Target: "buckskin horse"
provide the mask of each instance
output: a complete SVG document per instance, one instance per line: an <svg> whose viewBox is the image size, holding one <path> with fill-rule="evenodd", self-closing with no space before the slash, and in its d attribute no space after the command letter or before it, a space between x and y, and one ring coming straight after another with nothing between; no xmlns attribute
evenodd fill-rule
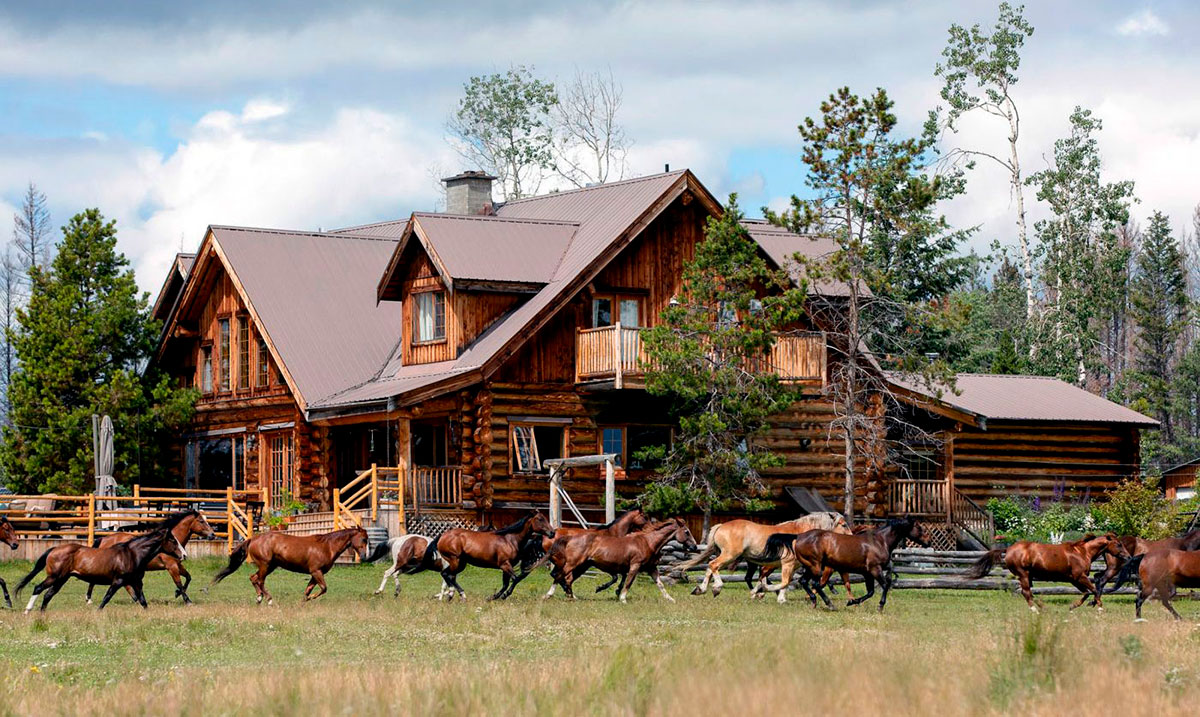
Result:
<svg viewBox="0 0 1200 717"><path fill-rule="evenodd" d="M1136 571L1142 584L1135 602L1135 621L1144 621L1141 613L1144 602L1155 595L1176 620L1183 619L1171 603L1177 588L1200 588L1200 552L1174 549L1156 550L1132 557L1122 569L1122 574Z"/></svg>
<svg viewBox="0 0 1200 717"><path fill-rule="evenodd" d="M874 596L876 580L881 584L882 592L878 608L882 613L893 582L891 555L906 539L926 547L923 528L911 517L891 518L882 528L851 535L825 530L815 530L796 535L782 533L771 535L767 542L767 550L781 555L783 570L780 583L766 589L778 593L777 600L781 603L786 602L786 593L795 569L799 566L803 571L800 582L815 607L816 601L811 584L815 584L816 592L829 609L834 607L823 589L834 571L841 573L847 586L846 573L863 575L867 591L862 596L848 600L847 606L858 605Z"/></svg>
<svg viewBox="0 0 1200 717"><path fill-rule="evenodd" d="M174 514L181 518L171 531L176 539L185 550L191 537L196 536L211 540L216 538L214 530L201 513L195 509ZM166 554L160 554L152 559L146 569L147 572L166 570L176 585L175 597L182 597L185 604L192 604L187 592L191 579L191 575L180 561ZM117 532L107 536L97 537L92 547L107 547L131 540L138 533L126 532ZM91 604L94 585L89 585L87 592L87 604ZM129 591L132 597L132 588L126 586Z"/></svg>
<svg viewBox="0 0 1200 717"><path fill-rule="evenodd" d="M561 548L556 551L553 546L581 539L592 534L599 534L614 537L622 537L641 530L650 525L650 520L641 509L634 509L624 513L609 523L592 528L561 527L556 530L554 538L542 538L542 549L552 564L551 572L552 584L544 597L548 598L554 596L565 559L565 553ZM610 580L596 588L596 592L601 592L617 582L618 576L613 576Z"/></svg>
<svg viewBox="0 0 1200 717"><path fill-rule="evenodd" d="M1091 564L1102 553L1126 562L1129 558L1128 551L1114 533L1099 535L1088 534L1079 540L1061 544L1046 544L1029 541L1019 541L1008 548L989 551L976 562L963 577L968 580L979 579L989 574L995 563L1003 556L1004 565L1019 581L1021 592L1032 611L1038 612L1031 589L1033 579L1069 582L1084 593L1071 609L1075 609L1084 603L1090 595L1095 597L1093 603L1099 610L1103 610L1100 591L1088 576Z"/></svg>
<svg viewBox="0 0 1200 717"><path fill-rule="evenodd" d="M8 519L4 516L0 516L0 541L9 546L11 549L16 550L19 546L19 542L14 527ZM12 604L6 582L0 577L0 590L2 590L5 603L8 608L12 608Z"/></svg>
<svg viewBox="0 0 1200 717"><path fill-rule="evenodd" d="M819 528L846 534L851 532L843 515L832 512L818 512L773 525L762 524L740 519L713 526L709 531L705 551L678 567L679 571L686 571L713 555L719 553L708 565L702 582L692 591L692 595L701 595L708 591L711 580L713 597L720 593L724 584L719 572L743 559L749 564L745 579L752 599L764 594L769 574L780 564L778 552L773 554L766 551L766 542L772 534L798 534ZM756 567L760 574L757 586L752 579ZM844 584L849 593L849 582L844 580Z"/></svg>
<svg viewBox="0 0 1200 717"><path fill-rule="evenodd" d="M389 539L378 546L364 562L375 562L390 554L392 564L384 573L379 588L373 593L377 595L383 592L389 577L393 577L395 586L394 597L398 597L400 590L400 573L411 574L430 568L423 561L423 557L431 541L429 537L417 534L407 534Z"/></svg>
<svg viewBox="0 0 1200 717"><path fill-rule="evenodd" d="M503 585L489 600L506 599L529 573L525 552L532 548L540 547L540 541L528 540L534 536L553 537L556 533L545 516L535 510L507 527L493 531L476 531L456 528L446 532L428 546L422 562L427 566L438 566L443 580L442 587L435 596L438 600L453 599L455 592L465 600L465 593L455 578L469 565L502 570ZM519 564L522 569L519 574L514 571L514 564Z"/></svg>
<svg viewBox="0 0 1200 717"><path fill-rule="evenodd" d="M618 578L621 583L617 593L620 602L625 603L630 588L638 573L644 569L668 602L674 602L662 583L657 564L659 555L666 543L672 539L682 543L687 550L695 549L696 544L685 521L680 518L673 518L660 523L652 524L639 532L617 537L596 533L583 536L579 539L560 543L555 540L554 553L562 553L562 567L555 579L562 586L569 599L573 599L572 582L588 568L593 566Z"/></svg>
<svg viewBox="0 0 1200 717"><path fill-rule="evenodd" d="M150 532L114 546L97 548L77 543L70 543L47 550L39 557L30 573L25 576L17 588L17 594L44 568L46 576L34 589L24 612L30 612L39 594L45 592L40 609L45 611L50 601L72 576L90 584L101 584L109 586L98 608L103 609L120 587L128 586L132 589L135 602L144 608L148 607L142 588L142 582L147 565L158 554L163 553L180 560L186 558L186 552L171 532L172 524L166 524Z"/></svg>
<svg viewBox="0 0 1200 717"><path fill-rule="evenodd" d="M1157 540L1149 540L1136 536L1122 536L1118 538L1131 557L1161 550L1174 550L1193 551L1200 550L1200 528L1179 537L1174 537ZM1120 588L1131 575L1137 574L1137 570L1123 571L1124 562L1106 553L1105 556L1106 568L1093 576L1097 589L1108 594ZM1119 576L1116 582L1105 591L1105 584L1115 576Z"/></svg>
<svg viewBox="0 0 1200 717"><path fill-rule="evenodd" d="M262 533L240 543L231 553L228 565L214 576L210 586L218 583L234 572L248 559L258 569L248 578L256 591L256 603L261 604L265 597L269 606L274 600L265 587L266 577L278 567L288 571L310 575L310 580L304 592L304 602L318 598L328 591L324 576L332 569L337 558L348 548L354 549L362 559L366 557L368 544L368 533L361 527L353 527L316 535L302 536L276 531ZM319 586L320 590L316 595L312 595L313 588Z"/></svg>

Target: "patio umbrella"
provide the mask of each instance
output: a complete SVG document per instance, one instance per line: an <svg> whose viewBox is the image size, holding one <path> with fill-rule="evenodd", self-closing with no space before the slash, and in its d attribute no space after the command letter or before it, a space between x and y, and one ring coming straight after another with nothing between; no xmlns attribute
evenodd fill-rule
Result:
<svg viewBox="0 0 1200 717"><path fill-rule="evenodd" d="M114 460L114 429L113 424L109 416L105 415L100 422L98 432L95 438L95 447L96 493L97 497L110 497L116 495L116 482L112 475ZM104 511L109 511L114 509L113 501L102 501L99 508Z"/></svg>

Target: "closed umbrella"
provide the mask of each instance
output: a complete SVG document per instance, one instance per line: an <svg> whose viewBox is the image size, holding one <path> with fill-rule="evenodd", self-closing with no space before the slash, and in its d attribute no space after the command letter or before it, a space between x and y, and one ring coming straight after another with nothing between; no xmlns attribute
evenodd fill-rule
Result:
<svg viewBox="0 0 1200 717"><path fill-rule="evenodd" d="M112 475L114 464L114 429L113 424L109 416L105 415L100 422L98 433L95 437L95 443L96 497L101 498L116 496L116 481ZM115 501L109 500L99 501L100 510L107 512L115 509Z"/></svg>

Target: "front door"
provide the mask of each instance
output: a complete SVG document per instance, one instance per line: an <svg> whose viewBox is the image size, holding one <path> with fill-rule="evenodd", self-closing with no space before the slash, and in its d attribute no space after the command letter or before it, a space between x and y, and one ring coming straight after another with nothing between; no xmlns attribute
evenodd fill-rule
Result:
<svg viewBox="0 0 1200 717"><path fill-rule="evenodd" d="M269 493L270 507L277 508L283 505L290 499L298 496L299 490L296 480L294 441L292 431L282 431L264 434L263 440L266 451L266 471Z"/></svg>

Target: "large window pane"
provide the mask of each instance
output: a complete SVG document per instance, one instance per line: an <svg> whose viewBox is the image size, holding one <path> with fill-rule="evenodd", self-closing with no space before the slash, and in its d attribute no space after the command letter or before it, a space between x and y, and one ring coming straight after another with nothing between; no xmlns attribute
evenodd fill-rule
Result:
<svg viewBox="0 0 1200 717"><path fill-rule="evenodd" d="M445 292L425 292L413 295L413 340L418 343L441 340L445 339Z"/></svg>
<svg viewBox="0 0 1200 717"><path fill-rule="evenodd" d="M592 302L592 327L595 328L612 325L612 300L608 298L595 298Z"/></svg>
<svg viewBox="0 0 1200 717"><path fill-rule="evenodd" d="M623 327L632 328L640 326L640 303L638 299L621 299L619 303L620 313L620 322Z"/></svg>
<svg viewBox="0 0 1200 717"><path fill-rule="evenodd" d="M238 350L237 382L239 389L248 389L250 385L251 364L250 359L250 334L248 317L243 316L238 318L238 334L237 338Z"/></svg>
<svg viewBox="0 0 1200 717"><path fill-rule="evenodd" d="M231 387L231 357L230 322L228 318L218 319L219 341L218 355L219 367L219 391L229 391Z"/></svg>
<svg viewBox="0 0 1200 717"><path fill-rule="evenodd" d="M617 454L616 462L618 466L624 464L623 456L624 444L624 428L602 428L602 441L601 452L605 454Z"/></svg>

